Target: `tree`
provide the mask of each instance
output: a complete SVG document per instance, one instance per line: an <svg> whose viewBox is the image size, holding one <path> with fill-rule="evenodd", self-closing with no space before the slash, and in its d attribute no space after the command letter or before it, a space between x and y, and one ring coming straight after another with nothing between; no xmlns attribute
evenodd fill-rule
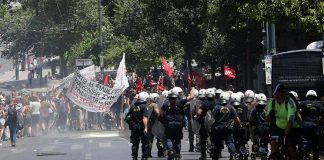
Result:
<svg viewBox="0 0 324 160"><path fill-rule="evenodd" d="M96 21L97 19L97 3L92 1L82 0L68 0L70 1L60 0L55 1L47 0L37 0L33 1L24 1L22 9L11 14L6 14L7 18L3 21L5 23L4 27L7 28L4 32L3 37L10 42L14 42L14 44L10 51L11 56L18 52L25 52L31 48L34 47L33 53L38 56L42 56L59 55L63 61L60 71L63 71L62 75L66 75L66 65L64 62L63 55L73 44L79 43L82 33L87 30L88 31L95 30L97 25Z"/></svg>

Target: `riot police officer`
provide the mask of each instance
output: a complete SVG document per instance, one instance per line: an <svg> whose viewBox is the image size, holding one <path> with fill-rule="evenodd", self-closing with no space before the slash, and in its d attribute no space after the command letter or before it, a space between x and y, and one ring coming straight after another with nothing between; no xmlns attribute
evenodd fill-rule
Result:
<svg viewBox="0 0 324 160"><path fill-rule="evenodd" d="M228 92L224 92L220 94L220 99L219 104L216 104L212 111L215 121L211 128L212 151L211 155L213 160L218 160L221 153L222 147L223 149L223 145L222 141L223 141L227 144L228 150L231 156L229 157L232 159L236 150L233 140L233 123L238 124L240 123L240 121L234 107L229 104L230 95Z"/></svg>
<svg viewBox="0 0 324 160"><path fill-rule="evenodd" d="M244 159L247 159L249 153L245 146L246 146L249 138L248 121L248 110L246 105L241 104L241 95L240 95L237 93L233 93L231 96L231 105L234 107L237 114L240 120L240 125L234 125L234 129L233 133L234 139L236 146L237 149L239 149L239 153L240 157L244 157Z"/></svg>
<svg viewBox="0 0 324 160"><path fill-rule="evenodd" d="M149 112L151 113L149 117L148 126L148 138L149 142L148 149L148 157L152 157L152 156L151 152L154 139L155 136L153 135L152 130L153 126L155 123L160 114L160 106L156 103L159 97L159 94L155 93L151 93L148 102L149 105L148 106ZM158 149L158 157L164 157L164 148L163 141L157 137L157 141L156 145Z"/></svg>
<svg viewBox="0 0 324 160"><path fill-rule="evenodd" d="M194 87L192 87L191 91L189 96L183 99L181 98L183 93L182 89L178 87L173 87L175 88L172 88L168 96L168 100L164 103L162 107L162 111L161 120L164 125L165 129L165 145L167 149L168 153L168 159L180 159L181 144L181 140L183 137L182 128L183 130L184 110L184 106L187 102L192 100L194 97Z"/></svg>
<svg viewBox="0 0 324 160"><path fill-rule="evenodd" d="M224 91L221 89L216 89L215 94L216 92L216 101L219 101L219 98L220 94Z"/></svg>
<svg viewBox="0 0 324 160"><path fill-rule="evenodd" d="M266 121L266 112L265 108L267 105L267 97L262 93L260 93L256 98L257 105L255 107L252 111L251 114L249 121L250 122L251 130L255 136L252 140L253 143L252 148L251 158L252 160L256 159L256 156L261 156L261 160L267 157L268 151L268 143L270 142L269 129L269 125Z"/></svg>
<svg viewBox="0 0 324 160"><path fill-rule="evenodd" d="M323 118L324 114L324 110L322 105L320 103L316 102L317 97L317 93L313 90L309 90L306 94L306 101L302 102L301 102L300 106L302 119L303 120L302 124L303 138L308 142L304 144L303 149L304 152L308 152L310 150L305 150L306 148L305 149L306 146L313 151L313 160L318 160L319 158L319 143L320 139L319 132L317 131L319 123L321 117ZM304 154L308 154L310 153L306 153Z"/></svg>
<svg viewBox="0 0 324 160"><path fill-rule="evenodd" d="M204 160L206 159L207 141L209 134L211 125L209 124L213 124L214 120L209 118L206 115L210 114L211 117L211 115L209 111L212 110L216 103L216 99L215 98L216 94L214 89L210 88L208 89L207 89L205 94L206 98L206 100L202 101L202 102L198 111L198 118L201 125L199 132L200 138L200 147L201 155L200 160Z"/></svg>
<svg viewBox="0 0 324 160"><path fill-rule="evenodd" d="M138 154L139 144L141 140L142 146L142 160L143 160L147 159L148 155L148 140L147 136L148 130L148 118L147 99L149 98L149 94L146 92L140 92L138 96L138 100L132 105L126 117L126 121L129 125L129 130L130 128L131 132L130 140L132 144L132 156L133 160L137 160Z"/></svg>

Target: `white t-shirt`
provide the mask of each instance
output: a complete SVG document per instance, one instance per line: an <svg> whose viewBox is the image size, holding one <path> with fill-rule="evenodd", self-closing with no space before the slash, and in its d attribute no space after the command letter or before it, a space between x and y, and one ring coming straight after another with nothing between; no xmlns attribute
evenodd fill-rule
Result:
<svg viewBox="0 0 324 160"><path fill-rule="evenodd" d="M31 108L32 106L32 110L31 114L40 114L40 109L41 105L40 102L30 102Z"/></svg>

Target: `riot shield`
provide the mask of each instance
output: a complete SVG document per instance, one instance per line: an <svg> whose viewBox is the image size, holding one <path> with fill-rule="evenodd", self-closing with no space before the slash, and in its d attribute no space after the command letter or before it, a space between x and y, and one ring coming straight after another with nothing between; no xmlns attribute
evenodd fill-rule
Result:
<svg viewBox="0 0 324 160"><path fill-rule="evenodd" d="M151 114L152 116L153 109L148 105L146 107L147 109L148 117L150 120Z"/></svg>
<svg viewBox="0 0 324 160"><path fill-rule="evenodd" d="M191 119L190 124L191 122L192 127L192 131L196 134L199 134L199 132L201 125L196 119Z"/></svg>
<svg viewBox="0 0 324 160"><path fill-rule="evenodd" d="M211 111L208 111L206 114L205 118L204 116L204 123L207 133L210 133L211 132L211 128L213 124L215 121L215 120Z"/></svg>
<svg viewBox="0 0 324 160"><path fill-rule="evenodd" d="M201 101L200 101L196 99L195 99L191 101L190 104L190 111L191 115L190 113L191 118L190 122L192 127L192 131L196 134L199 134L199 132L201 125L196 119L197 118L193 117L194 114L195 116L198 111L200 104L201 106Z"/></svg>
<svg viewBox="0 0 324 160"><path fill-rule="evenodd" d="M157 105L161 108L163 104L166 100L166 98L165 98L161 96L157 98L156 101Z"/></svg>
<svg viewBox="0 0 324 160"><path fill-rule="evenodd" d="M158 120L155 120L154 124L152 128L152 134L158 138L158 139L162 141L164 140L165 132L165 128L163 124Z"/></svg>

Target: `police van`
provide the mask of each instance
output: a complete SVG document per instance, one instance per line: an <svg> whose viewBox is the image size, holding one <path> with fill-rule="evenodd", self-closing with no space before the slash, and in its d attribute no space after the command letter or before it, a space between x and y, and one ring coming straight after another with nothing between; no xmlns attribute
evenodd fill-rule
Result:
<svg viewBox="0 0 324 160"><path fill-rule="evenodd" d="M320 49L305 49L303 50L296 50L285 52L279 53L272 56L272 85L276 85L276 84L280 83L286 86L290 90L296 91L302 100L305 96L306 92L311 89L316 91L319 98L324 97L324 52Z"/></svg>

